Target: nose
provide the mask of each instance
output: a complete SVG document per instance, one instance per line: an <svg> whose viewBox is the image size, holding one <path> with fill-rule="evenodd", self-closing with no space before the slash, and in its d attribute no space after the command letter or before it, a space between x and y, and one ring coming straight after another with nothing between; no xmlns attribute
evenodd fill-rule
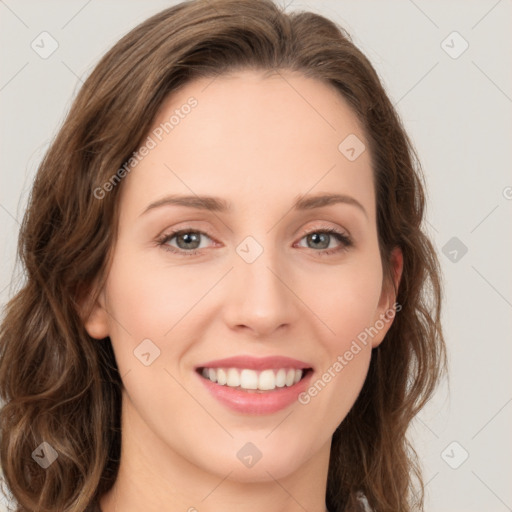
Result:
<svg viewBox="0 0 512 512"><path fill-rule="evenodd" d="M265 250L252 264L235 254L234 267L230 274L229 283L226 288L226 295L223 310L224 320L231 329L240 331L245 330L251 333L255 338L268 338L280 329L289 328L295 324L300 317L300 302L293 291L293 277L289 267L275 256L275 251Z"/></svg>

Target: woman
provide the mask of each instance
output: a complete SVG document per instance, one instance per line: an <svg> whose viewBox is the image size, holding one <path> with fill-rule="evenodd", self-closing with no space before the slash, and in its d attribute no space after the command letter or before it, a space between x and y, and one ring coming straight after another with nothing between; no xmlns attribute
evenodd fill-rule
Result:
<svg viewBox="0 0 512 512"><path fill-rule="evenodd" d="M1 412L1 462L8 487L20 511L243 510L296 511L407 511L423 507L421 472L405 434L412 419L431 396L446 362L440 318L441 296L440 271L433 246L421 229L424 207L422 176L411 145L373 67L339 26L314 13L285 13L269 0L195 0L166 9L134 28L105 55L82 87L60 131L39 168L20 235L19 252L26 269L27 283L9 303L1 329L0 393L5 404Z"/></svg>

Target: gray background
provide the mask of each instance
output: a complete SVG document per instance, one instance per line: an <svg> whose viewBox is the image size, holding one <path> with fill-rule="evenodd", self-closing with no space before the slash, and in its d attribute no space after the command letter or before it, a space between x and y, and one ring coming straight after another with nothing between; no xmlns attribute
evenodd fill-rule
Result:
<svg viewBox="0 0 512 512"><path fill-rule="evenodd" d="M427 512L499 512L512 510L511 463L512 390L511 381L512 240L511 231L512 187L510 142L512 133L511 33L512 5L511 0L429 2L423 1L286 1L289 10L304 9L321 13L343 25L376 67L418 151L428 182L427 228L439 252L445 280L446 299L443 316L450 361L450 378L411 426L411 436L422 461L427 485ZM3 306L16 288L15 249L18 229L35 171L82 81L103 53L131 28L149 16L177 2L161 1L132 2L108 0L28 1L0 0L0 117L2 165L0 171L0 301ZM30 47L33 40L38 41L45 30L59 43L56 51L45 60ZM4 510L6 499L0 499L0 510Z"/></svg>

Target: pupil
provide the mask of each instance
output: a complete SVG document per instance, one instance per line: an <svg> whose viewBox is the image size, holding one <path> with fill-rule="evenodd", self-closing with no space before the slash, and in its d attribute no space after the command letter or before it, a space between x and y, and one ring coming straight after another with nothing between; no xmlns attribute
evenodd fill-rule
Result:
<svg viewBox="0 0 512 512"><path fill-rule="evenodd" d="M321 243L321 240L318 240L322 237L324 237L324 242L322 248L326 248L328 246L328 241L327 241L328 235L323 233L321 234L317 233L313 233L315 234L310 235L312 239L315 244L319 242ZM325 242L327 242L327 243L326 245Z"/></svg>
<svg viewBox="0 0 512 512"><path fill-rule="evenodd" d="M194 234L186 233L182 235L180 236L182 237L178 237L178 241L181 239L183 239L185 244L185 249L186 247L187 249L187 244L196 242L197 243L198 242L198 238L197 234ZM189 246L188 246L189 249L191 247ZM197 248L195 245L194 248ZM194 239L195 237L195 241Z"/></svg>

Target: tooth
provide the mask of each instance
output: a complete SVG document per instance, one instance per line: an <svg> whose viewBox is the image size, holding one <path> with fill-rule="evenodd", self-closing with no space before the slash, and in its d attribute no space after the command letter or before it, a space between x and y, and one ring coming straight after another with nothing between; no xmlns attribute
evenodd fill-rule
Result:
<svg viewBox="0 0 512 512"><path fill-rule="evenodd" d="M217 370L217 383L221 385L225 385L227 381L227 377L225 369L219 368Z"/></svg>
<svg viewBox="0 0 512 512"><path fill-rule="evenodd" d="M245 389L258 389L258 376L256 371L248 369L242 369L240 376L240 386Z"/></svg>
<svg viewBox="0 0 512 512"><path fill-rule="evenodd" d="M295 370L293 369L289 369L287 372L285 382L286 386L292 386L294 382L295 376Z"/></svg>
<svg viewBox="0 0 512 512"><path fill-rule="evenodd" d="M286 374L286 370L284 369L279 369L277 372L275 381L276 387L280 388L285 386Z"/></svg>
<svg viewBox="0 0 512 512"><path fill-rule="evenodd" d="M240 386L240 375L237 369L233 368L229 368L227 372L227 385L230 387L236 387Z"/></svg>
<svg viewBox="0 0 512 512"><path fill-rule="evenodd" d="M268 369L261 372L259 378L258 389L263 390L271 390L275 389L275 375L273 370Z"/></svg>
<svg viewBox="0 0 512 512"><path fill-rule="evenodd" d="M290 387L300 381L304 373L303 369L296 369L292 368L288 369L283 368L274 370L270 369L264 370L260 372L250 369L226 368L203 368L201 372L203 376L211 381L220 385L227 385L234 388L240 387L249 390L256 390L267 391L286 386Z"/></svg>

